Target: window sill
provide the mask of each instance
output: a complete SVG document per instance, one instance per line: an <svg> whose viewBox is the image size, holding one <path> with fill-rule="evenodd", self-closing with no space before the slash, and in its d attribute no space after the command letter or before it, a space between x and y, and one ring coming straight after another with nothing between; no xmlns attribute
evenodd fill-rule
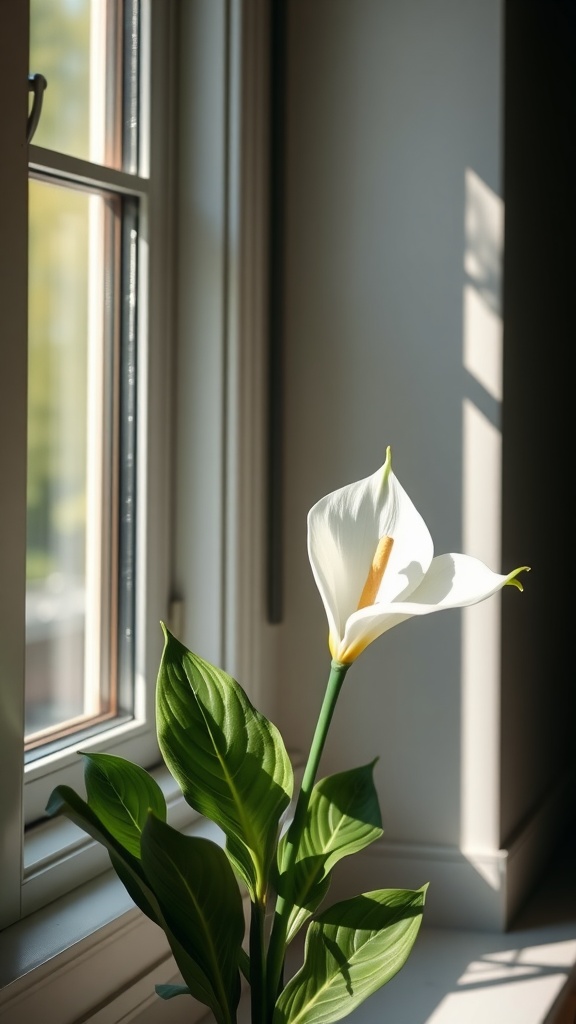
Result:
<svg viewBox="0 0 576 1024"><path fill-rule="evenodd" d="M423 928L409 961L400 974L355 1012L359 1024L371 1024L384 1018L420 1024L452 1024L465 1020L470 1024L505 1024L521 1020L523 1024L567 1024L576 959L576 881L573 870L573 851L563 850L513 928L506 933ZM174 981L177 974L163 933L135 908L113 872L107 872L0 934L0 1022L42 1020L43 1024L76 1024L80 1019L95 1024L172 1019L154 993L154 984ZM206 1008L187 1000L178 1001L188 1024L206 1019ZM220 834L211 823L197 820L189 830L219 840ZM250 1018L245 999L239 1017L242 1024Z"/></svg>

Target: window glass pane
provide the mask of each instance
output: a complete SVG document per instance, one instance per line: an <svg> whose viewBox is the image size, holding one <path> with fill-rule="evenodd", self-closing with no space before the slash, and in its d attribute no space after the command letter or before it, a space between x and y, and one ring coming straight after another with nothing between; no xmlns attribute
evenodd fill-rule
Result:
<svg viewBox="0 0 576 1024"><path fill-rule="evenodd" d="M34 137L35 145L99 163L119 166L121 161L122 100L118 58L122 51L122 5L119 0L31 0L30 39L30 72L43 74L47 81L40 121Z"/></svg>
<svg viewBox="0 0 576 1024"><path fill-rule="evenodd" d="M32 179L30 183L28 478L26 733L31 744L47 729L61 730L83 721L116 713L116 703L110 622L113 614L116 540L112 510L115 497L113 472L116 424L114 371L117 328L112 299L115 238L119 202L108 196Z"/></svg>

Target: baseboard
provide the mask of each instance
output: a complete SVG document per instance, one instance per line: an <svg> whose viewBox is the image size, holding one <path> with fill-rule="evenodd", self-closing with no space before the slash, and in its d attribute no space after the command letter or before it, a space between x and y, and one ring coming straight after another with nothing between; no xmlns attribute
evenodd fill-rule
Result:
<svg viewBox="0 0 576 1024"><path fill-rule="evenodd" d="M506 848L492 851L463 850L455 846L392 842L382 839L364 851L342 861L335 870L330 895L331 901L378 888L417 888L429 882L424 921L430 926L484 930L499 932L506 930L538 880L562 836L566 820L566 807L571 805L571 794L574 790L573 771L558 778L524 822Z"/></svg>
<svg viewBox="0 0 576 1024"><path fill-rule="evenodd" d="M503 899L506 859L506 851L496 851L492 854L483 853L472 857L455 847L385 842L381 840L368 849L342 861L335 870L330 893L330 900L347 898L358 893L380 888L417 888L429 882L424 919L428 926L501 931L504 923L504 903Z"/></svg>

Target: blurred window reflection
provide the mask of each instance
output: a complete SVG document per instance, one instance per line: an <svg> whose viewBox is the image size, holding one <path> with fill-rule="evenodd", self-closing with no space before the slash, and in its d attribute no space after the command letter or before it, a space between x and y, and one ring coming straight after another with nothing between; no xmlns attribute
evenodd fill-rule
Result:
<svg viewBox="0 0 576 1024"><path fill-rule="evenodd" d="M48 79L42 113L33 142L29 198L29 292L26 740L28 759L55 747L71 734L133 713L133 599L135 452L138 197L110 189L104 167L125 171L126 185L137 170L138 94L138 0L31 0L30 68ZM64 172L60 154L67 156Z"/></svg>

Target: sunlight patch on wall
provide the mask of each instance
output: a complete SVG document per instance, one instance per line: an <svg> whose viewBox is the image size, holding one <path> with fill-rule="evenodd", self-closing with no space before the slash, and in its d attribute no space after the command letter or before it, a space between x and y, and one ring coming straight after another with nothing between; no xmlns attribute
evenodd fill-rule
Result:
<svg viewBox="0 0 576 1024"><path fill-rule="evenodd" d="M499 725L500 687L500 594L484 602L463 610L462 627L462 694L461 841L463 849L472 851L495 850L499 845ZM500 566L501 468L501 433L470 401L465 399L463 413L463 550L495 568Z"/></svg>
<svg viewBox="0 0 576 1024"><path fill-rule="evenodd" d="M494 312L480 292L472 285L468 283L464 285L464 346L463 355L465 368L485 389L497 402L502 400L502 322L500 316Z"/></svg>
<svg viewBox="0 0 576 1024"><path fill-rule="evenodd" d="M502 397L502 330L501 307L503 237L504 216L502 200L471 169L467 169L465 188L466 199L464 267L467 279L464 289L463 336L463 366L485 389L489 395L499 401Z"/></svg>
<svg viewBox="0 0 576 1024"><path fill-rule="evenodd" d="M466 852L478 852L499 849L500 594L483 603L463 610L462 624L462 696L461 845ZM466 173L466 198L464 264L466 276L463 292L463 365L474 380L474 395L479 384L487 396L486 408L502 398L502 331L501 308L503 223L502 200L469 168ZM465 397L462 410L463 550L499 572L501 556L501 484L502 442L499 419L495 422L469 397ZM496 888L500 883L496 876L490 882Z"/></svg>

